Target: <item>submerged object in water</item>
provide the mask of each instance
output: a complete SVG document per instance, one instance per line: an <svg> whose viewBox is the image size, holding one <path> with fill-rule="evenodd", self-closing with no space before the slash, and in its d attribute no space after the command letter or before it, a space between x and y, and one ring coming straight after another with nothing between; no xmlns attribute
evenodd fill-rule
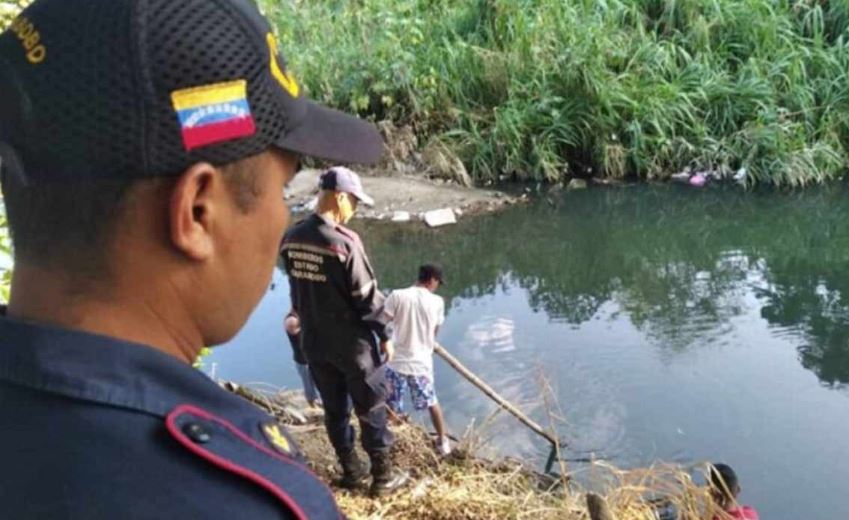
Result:
<svg viewBox="0 0 849 520"><path fill-rule="evenodd" d="M700 173L698 173L690 177L689 182L690 185L696 187L703 187L707 182L707 177Z"/></svg>

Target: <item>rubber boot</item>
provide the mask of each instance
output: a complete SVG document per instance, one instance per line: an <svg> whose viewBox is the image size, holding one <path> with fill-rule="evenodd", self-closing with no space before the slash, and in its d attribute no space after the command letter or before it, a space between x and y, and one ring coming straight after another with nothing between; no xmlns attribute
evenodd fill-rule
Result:
<svg viewBox="0 0 849 520"><path fill-rule="evenodd" d="M365 485L366 480L369 475L369 469L367 464L361 460L354 450L338 458L343 470L343 475L338 483L339 487L347 489L354 489Z"/></svg>
<svg viewBox="0 0 849 520"><path fill-rule="evenodd" d="M373 479L370 492L373 497L388 495L398 490L406 485L409 480L409 474L402 471L393 469L390 458L388 454L377 454L371 457L372 463L372 472Z"/></svg>

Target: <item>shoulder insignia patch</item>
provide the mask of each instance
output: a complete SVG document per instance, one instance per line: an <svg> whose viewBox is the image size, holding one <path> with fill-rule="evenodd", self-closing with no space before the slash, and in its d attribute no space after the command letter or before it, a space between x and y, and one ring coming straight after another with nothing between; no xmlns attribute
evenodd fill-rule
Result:
<svg viewBox="0 0 849 520"><path fill-rule="evenodd" d="M291 456L292 454L290 442L282 432L279 425L275 422L271 422L261 425L261 429L268 442L278 451L286 455Z"/></svg>

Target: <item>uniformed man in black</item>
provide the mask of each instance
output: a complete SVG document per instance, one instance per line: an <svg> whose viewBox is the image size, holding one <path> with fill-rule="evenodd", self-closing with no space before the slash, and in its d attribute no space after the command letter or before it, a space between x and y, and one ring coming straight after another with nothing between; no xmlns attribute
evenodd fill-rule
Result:
<svg viewBox="0 0 849 520"><path fill-rule="evenodd" d="M303 464L287 432L252 404L224 391L191 365L202 348L226 342L240 329L268 286L289 215L282 195L303 154L337 161L372 162L383 152L379 135L371 125L309 103L283 60L269 25L249 0L36 0L0 37L0 173L14 248L15 268L7 313L0 320L0 456L4 469L0 482L0 517L13 519L340 518L332 493Z"/></svg>
<svg viewBox="0 0 849 520"><path fill-rule="evenodd" d="M301 319L301 344L324 404L326 429L343 470L342 486L355 487L368 476L368 471L354 451L354 431L350 423L351 402L360 421L363 447L371 460L372 495L386 494L404 485L408 476L391 468L389 456L392 440L387 424L385 376L380 353L391 359L393 348L380 317L383 299L359 235L344 226L353 216L359 202L372 205L373 201L363 190L359 177L348 168L334 167L320 177L318 206L315 213L292 228L284 239L281 253L289 276L293 306ZM375 336L380 340L379 351Z"/></svg>

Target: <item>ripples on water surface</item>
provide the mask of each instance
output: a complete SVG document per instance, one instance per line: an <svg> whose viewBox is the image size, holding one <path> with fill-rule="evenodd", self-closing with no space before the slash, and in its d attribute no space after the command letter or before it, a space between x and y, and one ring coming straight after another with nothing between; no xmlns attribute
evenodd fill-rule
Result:
<svg viewBox="0 0 849 520"><path fill-rule="evenodd" d="M448 302L448 319L439 338L447 348L508 398L522 404L542 424L548 421L540 393L540 377L550 380L564 419L559 433L571 442L570 457L580 458L592 453L624 466L647 464L655 460L693 461L720 460L733 464L741 476L745 501L757 505L764 518L847 518L849 507L843 496L849 481L849 344L849 192L841 186L788 195L644 186L560 195L492 217L469 219L452 228L436 231L358 223L384 288L407 286L421 261L443 262L450 282L441 292ZM276 284L234 344L212 355L218 375L242 381L262 381L297 387L297 380L280 324L288 305L286 279L276 272ZM436 362L438 392L451 427L461 433L473 417L479 425L496 407L442 362ZM487 429L493 446L511 454L544 459L547 447L510 417L500 417Z"/></svg>

